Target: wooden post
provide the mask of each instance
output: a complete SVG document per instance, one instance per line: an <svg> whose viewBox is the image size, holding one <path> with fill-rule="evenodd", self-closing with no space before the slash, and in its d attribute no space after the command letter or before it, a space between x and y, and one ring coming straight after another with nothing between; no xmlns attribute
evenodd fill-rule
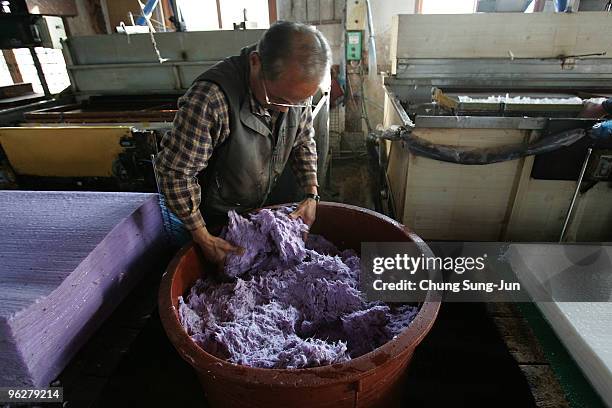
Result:
<svg viewBox="0 0 612 408"><path fill-rule="evenodd" d="M16 59L13 51L10 49L8 50L2 50L3 55L8 68L12 79L15 84L24 82Z"/></svg>
<svg viewBox="0 0 612 408"><path fill-rule="evenodd" d="M39 59L34 47L29 47L30 53L32 57L34 64L36 68L39 79L45 95L46 97L50 97L51 95L42 66Z"/></svg>
<svg viewBox="0 0 612 408"><path fill-rule="evenodd" d="M423 0L416 0L415 3L415 8L414 13L417 14L422 14L422 12Z"/></svg>
<svg viewBox="0 0 612 408"><path fill-rule="evenodd" d="M541 12L544 10L545 2L547 1L543 0L535 0L534 8L534 12Z"/></svg>
<svg viewBox="0 0 612 408"><path fill-rule="evenodd" d="M217 12L218 19L218 23L219 29L222 29L222 22L221 9L220 0L216 0Z"/></svg>
<svg viewBox="0 0 612 408"><path fill-rule="evenodd" d="M172 10L169 3L169 0L161 0L160 2L163 9L164 16L167 29L167 31L171 31L174 26L170 19L171 16L173 16Z"/></svg>
<svg viewBox="0 0 612 408"><path fill-rule="evenodd" d="M268 0L269 18L269 23L270 25L277 21L278 18L277 13L277 4L276 0Z"/></svg>

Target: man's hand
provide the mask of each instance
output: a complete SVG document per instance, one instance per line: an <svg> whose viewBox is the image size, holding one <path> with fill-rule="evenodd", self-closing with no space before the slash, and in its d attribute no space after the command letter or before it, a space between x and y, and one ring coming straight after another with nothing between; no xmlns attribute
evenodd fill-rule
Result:
<svg viewBox="0 0 612 408"><path fill-rule="evenodd" d="M316 216L316 210L317 202L311 198L307 198L300 203L295 211L290 214L289 216L294 219L301 218L305 224L311 227L315 220Z"/></svg>
<svg viewBox="0 0 612 408"><path fill-rule="evenodd" d="M191 232L194 242L199 246L203 253L206 260L217 265L220 270L224 267L226 257L229 253L242 254L244 249L233 245L227 241L223 239L210 234L206 228L202 227Z"/></svg>

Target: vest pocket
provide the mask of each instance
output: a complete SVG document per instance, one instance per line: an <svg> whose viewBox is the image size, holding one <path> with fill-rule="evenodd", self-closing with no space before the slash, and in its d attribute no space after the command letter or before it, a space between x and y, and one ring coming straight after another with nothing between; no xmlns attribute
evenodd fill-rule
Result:
<svg viewBox="0 0 612 408"><path fill-rule="evenodd" d="M264 190L268 180L268 174L264 174L256 181L252 179L249 183L245 180L240 180L233 183L223 179L222 175L217 172L215 174L215 183L220 198L224 201L226 205L234 207L253 208L258 207L263 200L266 193Z"/></svg>

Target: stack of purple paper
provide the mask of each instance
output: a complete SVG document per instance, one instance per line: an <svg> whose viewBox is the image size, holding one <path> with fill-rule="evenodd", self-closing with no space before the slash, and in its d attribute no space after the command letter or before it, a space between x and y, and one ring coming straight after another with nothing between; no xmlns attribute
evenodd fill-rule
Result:
<svg viewBox="0 0 612 408"><path fill-rule="evenodd" d="M147 265L154 261L165 243L163 225L156 194L112 193L2 191L0 195L0 228L2 235L0 244L0 387L19 386L45 387L54 379L93 332L119 303L147 269Z"/></svg>

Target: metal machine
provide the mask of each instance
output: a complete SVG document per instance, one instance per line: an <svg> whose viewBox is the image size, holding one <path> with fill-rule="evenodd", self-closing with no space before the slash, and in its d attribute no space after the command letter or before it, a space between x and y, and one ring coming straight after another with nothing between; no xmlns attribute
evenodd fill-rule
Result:
<svg viewBox="0 0 612 408"><path fill-rule="evenodd" d="M583 137L595 120L578 118L586 98L612 96L612 50L606 38L611 32L608 13L583 12L574 14L518 13L461 15L454 17L452 26L444 22L446 16L426 15L400 15L395 18L392 39L392 74L385 78L385 126L402 125L404 136L384 143L384 163L389 185L388 206L395 216L427 239L558 241L588 148L594 147L568 229L569 240L605 240L610 237L609 226L612 222L612 210L608 204L611 197L610 142L594 145L590 137ZM537 155L527 154L535 145L546 148Z"/></svg>

